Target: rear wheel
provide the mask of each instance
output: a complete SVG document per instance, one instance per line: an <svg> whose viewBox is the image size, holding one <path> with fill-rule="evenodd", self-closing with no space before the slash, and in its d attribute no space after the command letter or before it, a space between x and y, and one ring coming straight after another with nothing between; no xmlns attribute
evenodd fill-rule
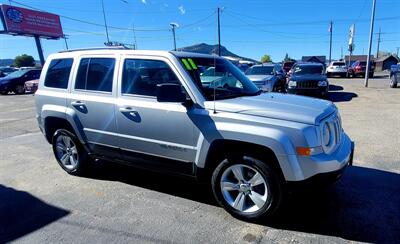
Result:
<svg viewBox="0 0 400 244"><path fill-rule="evenodd" d="M25 93L25 89L24 85L18 85L14 88L14 92L17 94L23 94Z"/></svg>
<svg viewBox="0 0 400 244"><path fill-rule="evenodd" d="M234 157L229 157L222 161L215 170L212 177L212 187L214 195L219 204L225 208L229 213L238 218L251 221L259 220L261 218L272 215L278 208L281 202L282 196L282 188L276 172L267 164L247 154L241 154Z"/></svg>
<svg viewBox="0 0 400 244"><path fill-rule="evenodd" d="M53 151L59 165L68 173L74 175L82 175L86 170L90 160L89 156L80 143L77 137L72 133L67 130L63 129L58 129L55 133L52 140Z"/></svg>

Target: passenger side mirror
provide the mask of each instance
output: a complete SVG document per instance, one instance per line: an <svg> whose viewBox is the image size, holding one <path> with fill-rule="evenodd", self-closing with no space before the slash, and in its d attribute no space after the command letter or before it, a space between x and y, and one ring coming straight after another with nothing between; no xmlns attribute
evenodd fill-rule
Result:
<svg viewBox="0 0 400 244"><path fill-rule="evenodd" d="M187 102L186 96L184 92L182 90L182 86L179 84L165 83L163 84L158 84L157 87L157 101L160 102L166 102L183 103Z"/></svg>

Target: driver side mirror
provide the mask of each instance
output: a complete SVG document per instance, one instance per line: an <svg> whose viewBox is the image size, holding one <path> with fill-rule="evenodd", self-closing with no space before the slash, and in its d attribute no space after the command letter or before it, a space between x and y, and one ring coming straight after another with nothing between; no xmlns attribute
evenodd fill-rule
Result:
<svg viewBox="0 0 400 244"><path fill-rule="evenodd" d="M165 84L158 84L157 87L157 93L156 91L157 97L157 101L160 102L166 102L183 103L187 102L186 96L184 92L182 90L182 86L179 84L167 83L163 83Z"/></svg>

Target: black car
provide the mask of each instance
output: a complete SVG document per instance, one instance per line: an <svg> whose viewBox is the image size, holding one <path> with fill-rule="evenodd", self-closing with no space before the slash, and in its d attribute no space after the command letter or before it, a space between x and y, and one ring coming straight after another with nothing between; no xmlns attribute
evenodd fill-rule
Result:
<svg viewBox="0 0 400 244"><path fill-rule="evenodd" d="M39 69L27 69L25 70L21 70L11 73L5 77L1 78L0 79L0 92L3 96L4 95L12 91L13 92L17 94L21 94L25 93L25 89L24 85L26 81L37 79L40 77L41 70Z"/></svg>
<svg viewBox="0 0 400 244"><path fill-rule="evenodd" d="M296 63L292 68L288 75L287 80L286 88L288 93L294 94L315 95L323 97L327 96L329 88L329 83L326 76L324 69L324 65L320 63Z"/></svg>

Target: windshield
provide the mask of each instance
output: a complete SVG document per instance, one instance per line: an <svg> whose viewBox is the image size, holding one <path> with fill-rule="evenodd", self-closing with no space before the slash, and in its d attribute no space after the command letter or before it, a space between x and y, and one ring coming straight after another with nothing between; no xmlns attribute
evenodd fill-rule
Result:
<svg viewBox="0 0 400 244"><path fill-rule="evenodd" d="M19 70L14 72L13 72L7 75L7 78L17 78L22 76L30 70Z"/></svg>
<svg viewBox="0 0 400 244"><path fill-rule="evenodd" d="M247 96L258 95L260 91L241 71L227 60L215 57L217 58L181 58L181 62L197 86L201 91L207 100L213 100L215 95L215 99L226 99L241 96Z"/></svg>
<svg viewBox="0 0 400 244"><path fill-rule="evenodd" d="M307 65L301 66L303 65L299 65L295 67L294 72L296 74L322 74L323 70L323 67L319 65Z"/></svg>
<svg viewBox="0 0 400 244"><path fill-rule="evenodd" d="M274 67L272 66L254 66L247 70L246 75L272 75Z"/></svg>

